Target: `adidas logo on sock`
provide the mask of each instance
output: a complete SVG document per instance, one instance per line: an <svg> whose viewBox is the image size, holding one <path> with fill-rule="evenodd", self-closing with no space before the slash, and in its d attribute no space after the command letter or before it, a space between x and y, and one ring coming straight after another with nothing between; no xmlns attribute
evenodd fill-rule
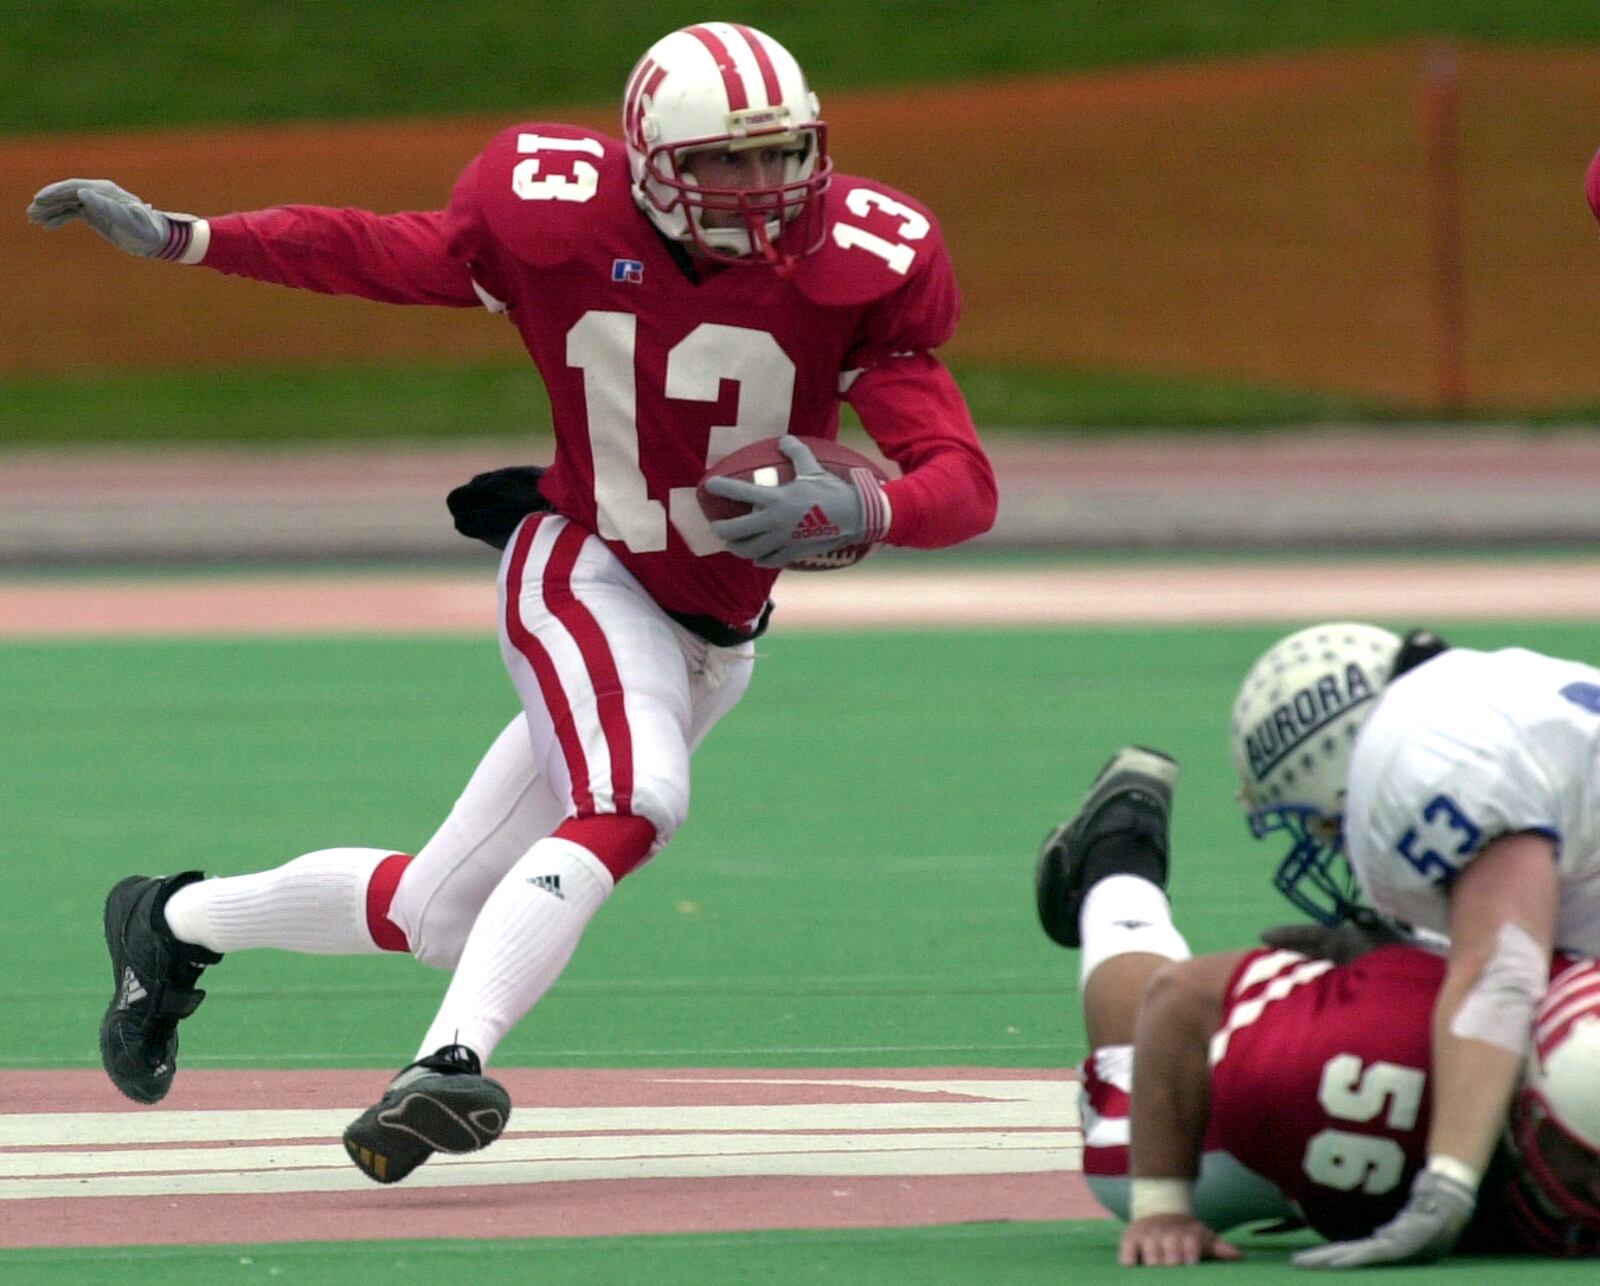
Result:
<svg viewBox="0 0 1600 1286"><path fill-rule="evenodd" d="M810 539L838 537L841 533L839 527L830 520L820 505L814 505L800 520L791 535L791 539Z"/></svg>
<svg viewBox="0 0 1600 1286"><path fill-rule="evenodd" d="M528 878L527 882L551 894L557 898L564 900L564 895L561 890L559 875L540 875Z"/></svg>
<svg viewBox="0 0 1600 1286"><path fill-rule="evenodd" d="M138 1001L146 998L148 994L132 970L131 965L125 968L117 1004L118 1009L126 1009Z"/></svg>

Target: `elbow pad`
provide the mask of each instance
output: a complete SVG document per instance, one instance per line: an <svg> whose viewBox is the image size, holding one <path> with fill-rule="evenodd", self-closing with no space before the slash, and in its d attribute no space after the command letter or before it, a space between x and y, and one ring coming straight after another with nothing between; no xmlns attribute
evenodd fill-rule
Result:
<svg viewBox="0 0 1600 1286"><path fill-rule="evenodd" d="M1499 930L1493 954L1451 1020L1450 1033L1456 1037L1483 1041L1519 1056L1526 1054L1530 1043L1533 1016L1548 984L1549 957L1526 931L1514 923L1505 923Z"/></svg>

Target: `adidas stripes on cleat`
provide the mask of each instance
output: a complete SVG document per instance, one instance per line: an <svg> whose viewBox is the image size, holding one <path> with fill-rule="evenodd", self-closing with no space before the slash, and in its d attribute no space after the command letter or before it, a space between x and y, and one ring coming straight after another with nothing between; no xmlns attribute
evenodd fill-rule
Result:
<svg viewBox="0 0 1600 1286"><path fill-rule="evenodd" d="M377 1182L387 1184L402 1180L436 1151L459 1154L480 1150L496 1140L510 1122L510 1098L500 1083L483 1075L477 1055L462 1045L451 1045L406 1067L391 1083L381 1099L347 1127L343 1137L346 1150L357 1167Z"/></svg>
<svg viewBox="0 0 1600 1286"><path fill-rule="evenodd" d="M1077 813L1046 836L1036 870L1036 904L1041 924L1052 940L1065 947L1080 948L1079 913L1088 890L1101 879L1114 874L1133 874L1165 888L1169 859L1168 829L1179 770L1176 761L1161 752L1138 747L1127 747L1117 752L1102 769Z"/></svg>
<svg viewBox="0 0 1600 1286"><path fill-rule="evenodd" d="M107 897L104 920L105 936L112 963L114 992L99 1031L103 1065L112 1082L123 1094L141 1103L156 1103L168 1093L175 1072L178 1022L192 1014L206 994L194 987L205 967L221 960L220 954L177 940L167 927L162 912L169 897L178 889L203 878L200 872L192 871L164 878L130 876L114 886Z"/></svg>

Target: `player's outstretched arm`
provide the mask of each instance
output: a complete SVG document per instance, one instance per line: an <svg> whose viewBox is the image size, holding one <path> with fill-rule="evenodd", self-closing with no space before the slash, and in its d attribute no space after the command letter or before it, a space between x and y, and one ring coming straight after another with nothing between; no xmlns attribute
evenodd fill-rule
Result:
<svg viewBox="0 0 1600 1286"><path fill-rule="evenodd" d="M159 210L109 180L66 179L42 188L27 208L28 219L50 230L80 220L127 253L206 267L224 273L328 294L353 295L383 302L478 308L490 301L475 285L471 269L451 252L443 212L405 212L384 215L356 209L286 206L208 218Z"/></svg>
<svg viewBox="0 0 1600 1286"><path fill-rule="evenodd" d="M1239 961L1237 952L1170 964L1156 973L1145 994L1136 1030L1131 1108L1131 1160L1130 1219L1120 1243L1119 1262L1125 1266L1175 1266L1210 1259L1238 1259L1241 1253L1194 1216L1193 1193L1209 1111L1209 1040L1220 1020L1227 983Z"/></svg>
<svg viewBox="0 0 1600 1286"><path fill-rule="evenodd" d="M142 257L177 257L188 244L187 228L194 223L193 216L169 213L155 208L108 179L71 179L51 183L37 192L27 208L27 219L52 231L80 218L87 226L125 252Z"/></svg>
<svg viewBox="0 0 1600 1286"><path fill-rule="evenodd" d="M1500 1136L1530 1038L1533 1015L1547 983L1559 891L1553 843L1541 835L1515 834L1492 841L1466 866L1452 888L1449 967L1433 1014L1433 1103L1426 1168L1418 1174L1405 1208L1368 1238L1301 1251L1293 1260L1300 1267L1341 1268L1436 1261L1450 1252L1474 1211L1478 1184Z"/></svg>

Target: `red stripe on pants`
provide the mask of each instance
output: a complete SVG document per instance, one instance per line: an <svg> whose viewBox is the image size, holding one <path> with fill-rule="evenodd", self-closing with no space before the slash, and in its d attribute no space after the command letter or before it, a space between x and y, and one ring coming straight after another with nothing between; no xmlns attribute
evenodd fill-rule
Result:
<svg viewBox="0 0 1600 1286"><path fill-rule="evenodd" d="M574 803L580 813L593 813L593 804L587 764L567 700L553 662L544 647L522 624L520 604L528 556L542 518L541 514L524 520L517 532L507 572L505 622L508 638L532 669L548 711L568 769ZM569 525L567 532L577 531L581 542L583 532Z"/></svg>
<svg viewBox="0 0 1600 1286"><path fill-rule="evenodd" d="M546 566L543 589L546 606L556 616L577 645L597 700L597 711L610 759L614 812L621 814L632 813L633 764L631 733L627 722L623 688L606 637L589 608L575 597L571 589L571 573L588 533L571 523L558 536Z"/></svg>

